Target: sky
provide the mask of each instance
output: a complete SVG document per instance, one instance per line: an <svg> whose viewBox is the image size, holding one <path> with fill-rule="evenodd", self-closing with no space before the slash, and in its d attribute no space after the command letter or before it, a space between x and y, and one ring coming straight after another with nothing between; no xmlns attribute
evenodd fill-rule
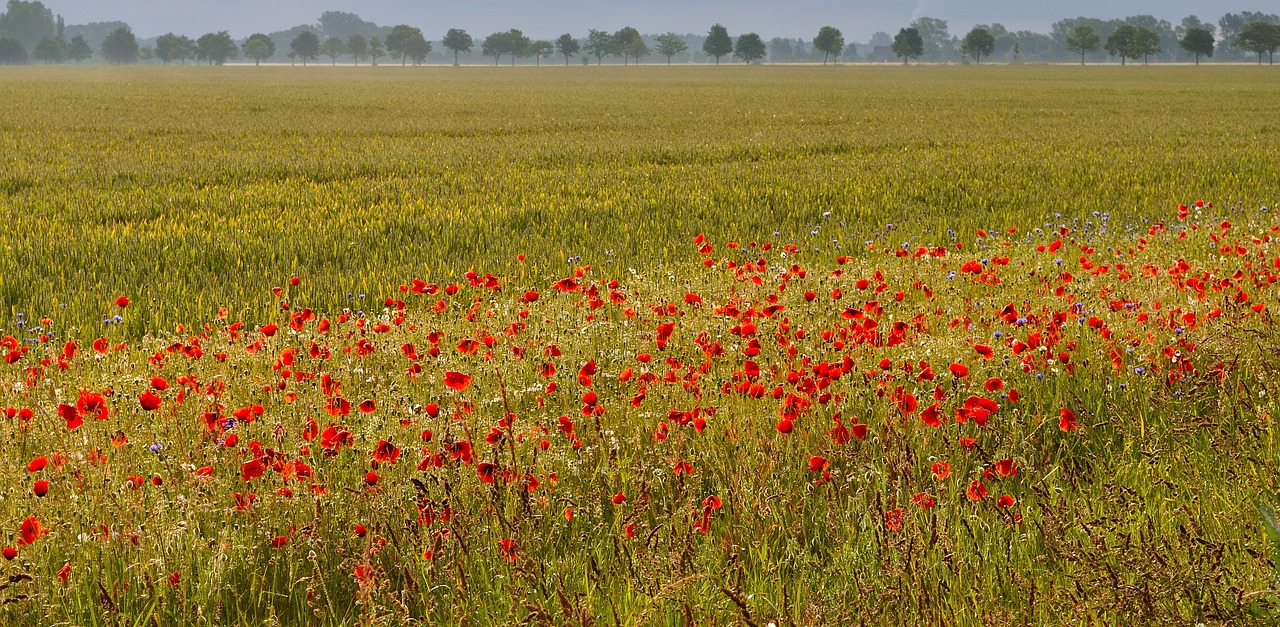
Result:
<svg viewBox="0 0 1280 627"><path fill-rule="evenodd" d="M138 36L149 37L169 32L197 36L206 32L227 30L235 37L281 30L316 21L325 10L352 12L381 25L405 23L422 28L429 39L438 39L449 28L458 27L478 36L517 27L534 38L552 38L566 31L583 37L590 28L612 31L631 25L643 33L704 33L714 22L725 25L733 35L754 31L765 37L812 38L823 24L841 28L847 39L865 41L876 31L893 33L919 16L947 19L952 34L961 36L976 24L999 22L1011 30L1047 32L1052 23L1064 18L1083 16L1108 19L1148 13L1176 24L1192 13L1213 24L1225 12L1256 11L1280 14L1280 0L1207 1L1203 0L1078 0L1071 2L1040 0L489 0L42 0L70 24L118 20L128 22Z"/></svg>

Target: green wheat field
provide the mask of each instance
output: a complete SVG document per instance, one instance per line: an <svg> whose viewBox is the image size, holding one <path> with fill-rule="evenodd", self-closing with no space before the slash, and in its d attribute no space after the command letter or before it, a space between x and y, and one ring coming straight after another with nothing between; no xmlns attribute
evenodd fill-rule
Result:
<svg viewBox="0 0 1280 627"><path fill-rule="evenodd" d="M0 454L0 623L16 625L399 625L1270 624L1280 619L1280 359L1273 311L1280 306L1280 80L1270 66L891 66L824 67L284 67L0 68L0 424L5 444Z"/></svg>

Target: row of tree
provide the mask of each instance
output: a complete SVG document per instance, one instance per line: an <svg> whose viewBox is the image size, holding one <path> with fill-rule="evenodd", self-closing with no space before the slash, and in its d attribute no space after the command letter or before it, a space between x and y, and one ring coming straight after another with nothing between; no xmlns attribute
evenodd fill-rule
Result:
<svg viewBox="0 0 1280 627"><path fill-rule="evenodd" d="M39 1L9 0L7 12L0 14L0 63L82 61L92 58L95 46L104 62L117 63L149 62L180 63L195 60L218 64L242 57L257 62L286 59L307 64L326 56L332 64L345 57L358 64L366 60L374 64L384 56L415 64L445 59L475 61L477 55L515 64L518 59L534 59L537 64L550 55L563 56L566 63L580 54L583 63L620 57L624 64L651 56L720 62L727 55L749 63L769 59L774 62L858 59L858 45L865 45L865 60L918 59L943 63L959 59L1060 60L1059 54L1078 55L1082 63L1102 50L1124 63L1131 59L1173 60L1179 50L1198 63L1201 57L1237 58L1243 53L1272 57L1280 44L1280 16L1247 12L1223 15L1216 27L1190 15L1177 27L1147 15L1107 21L1081 17L1054 23L1050 36L1023 31L1011 32L999 24L979 25L962 38L950 36L945 20L918 18L894 37L877 32L868 44L847 44L839 28L822 26L807 52L803 40L773 39L768 45L754 32L734 38L718 23L704 36L673 33L645 37L629 26L614 32L593 29L581 40L567 33L554 40L535 40L516 29L494 33L477 41L463 29L451 28L439 42L442 51L431 57L435 47L418 28L405 25L384 28L349 13L326 11L317 23L270 34L257 33L237 43L227 32L207 33L196 39L171 33L141 43L124 22L110 22L68 27Z"/></svg>

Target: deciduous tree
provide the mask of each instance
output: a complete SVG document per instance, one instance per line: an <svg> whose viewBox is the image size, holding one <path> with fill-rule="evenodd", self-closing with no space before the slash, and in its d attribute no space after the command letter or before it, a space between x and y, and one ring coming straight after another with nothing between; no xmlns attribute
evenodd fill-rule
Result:
<svg viewBox="0 0 1280 627"><path fill-rule="evenodd" d="M754 33L747 33L738 37L733 52L734 56L748 64L765 58L767 51L766 45L758 34Z"/></svg>
<svg viewBox="0 0 1280 627"><path fill-rule="evenodd" d="M239 49L232 39L227 30L215 33L207 33L201 36L196 42L198 55L212 65L223 65L227 60L236 58Z"/></svg>
<svg viewBox="0 0 1280 627"><path fill-rule="evenodd" d="M908 59L918 58L924 54L924 47L923 40L918 30L913 27L901 29L894 38L891 48L896 55L903 59L904 64L908 63Z"/></svg>
<svg viewBox="0 0 1280 627"><path fill-rule="evenodd" d="M570 58L577 54L580 49L580 44L571 34L566 33L557 38L555 44L557 53L565 57L565 66L569 65Z"/></svg>
<svg viewBox="0 0 1280 627"><path fill-rule="evenodd" d="M321 54L331 58L331 66L336 66L336 58L339 56L348 52L346 42L342 39L338 37L330 37L321 44Z"/></svg>
<svg viewBox="0 0 1280 627"><path fill-rule="evenodd" d="M981 28L975 27L964 38L961 45L961 49L963 53L973 57L976 63L980 64L981 57L991 55L995 49L995 38L988 30Z"/></svg>
<svg viewBox="0 0 1280 627"><path fill-rule="evenodd" d="M446 33L442 41L443 47L453 52L454 58L454 65L458 66L458 57L460 53L468 53L472 50L474 43L472 36L462 29L450 28Z"/></svg>
<svg viewBox="0 0 1280 627"><path fill-rule="evenodd" d="M242 52L246 58L250 58L255 60L255 65L260 65L261 61L271 58L275 54L276 50L275 42L267 35L261 33L257 33L252 35L247 39L242 47Z"/></svg>
<svg viewBox="0 0 1280 627"><path fill-rule="evenodd" d="M714 57L718 66L720 57L731 54L734 50L734 42L728 33L727 28L722 25L717 23L710 28L708 35L703 44L703 52L708 56Z"/></svg>
<svg viewBox="0 0 1280 627"><path fill-rule="evenodd" d="M829 58L839 58L843 51L845 43L845 40L840 30L831 26L823 26L819 31L813 42L813 46L816 51L821 51L824 55L823 64L826 65Z"/></svg>
<svg viewBox="0 0 1280 627"><path fill-rule="evenodd" d="M1065 46L1069 52L1080 54L1082 66L1085 62L1085 55L1098 49L1101 45L1101 38L1090 25L1076 25L1069 35L1065 37Z"/></svg>
<svg viewBox="0 0 1280 627"><path fill-rule="evenodd" d="M100 50L103 59L112 64L131 64L137 61L139 47L135 36L128 26L115 29L103 40Z"/></svg>
<svg viewBox="0 0 1280 627"><path fill-rule="evenodd" d="M1183 49L1194 56L1196 65L1198 65L1201 56L1212 57L1214 52L1215 42L1213 34L1208 29L1197 27L1193 27L1186 30L1179 44Z"/></svg>
<svg viewBox="0 0 1280 627"><path fill-rule="evenodd" d="M61 62L66 56L66 42L59 38L52 36L44 36L37 44L33 52L33 56L37 61L41 61L48 65L54 63Z"/></svg>
<svg viewBox="0 0 1280 627"><path fill-rule="evenodd" d="M290 56L300 58L305 66L308 61L312 61L317 59L320 53L320 41L318 36L314 32L308 31L304 31L293 40L290 45Z"/></svg>
<svg viewBox="0 0 1280 627"><path fill-rule="evenodd" d="M670 32L657 36L657 53L666 57L668 66L670 65L672 57L688 50L688 46L683 37L673 32Z"/></svg>

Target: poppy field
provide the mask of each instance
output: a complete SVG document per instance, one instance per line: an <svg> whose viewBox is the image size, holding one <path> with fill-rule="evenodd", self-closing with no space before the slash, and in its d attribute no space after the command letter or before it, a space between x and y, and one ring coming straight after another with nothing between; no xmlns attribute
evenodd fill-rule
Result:
<svg viewBox="0 0 1280 627"><path fill-rule="evenodd" d="M1273 623L1280 612L1280 436L1278 432L1280 224L1276 131L1280 87L1263 68L891 68L484 68L368 71L225 68L0 69L13 97L0 102L1 317L0 623L99 625L423 624L674 625Z"/></svg>

